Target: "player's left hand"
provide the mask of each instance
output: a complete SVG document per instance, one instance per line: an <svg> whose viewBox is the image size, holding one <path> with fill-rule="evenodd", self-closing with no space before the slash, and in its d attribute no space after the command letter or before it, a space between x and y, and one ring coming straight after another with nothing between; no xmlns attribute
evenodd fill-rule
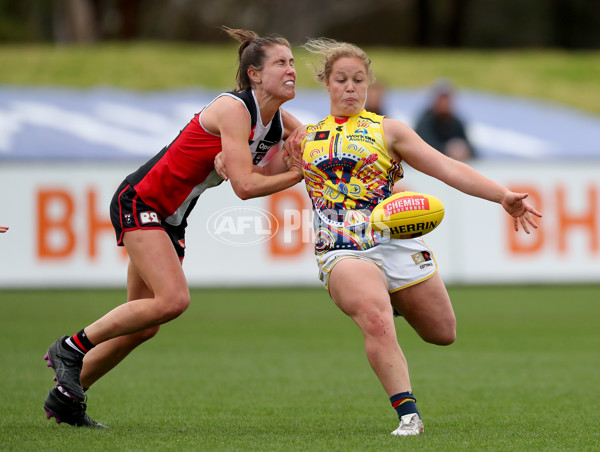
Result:
<svg viewBox="0 0 600 452"><path fill-rule="evenodd" d="M501 203L504 208L513 218L514 231L519 231L519 222L524 230L527 234L531 233L529 227L538 228L538 226L532 217L532 215L540 218L543 216L537 210L523 200L528 197L528 193L517 193L508 191Z"/></svg>
<svg viewBox="0 0 600 452"><path fill-rule="evenodd" d="M214 167L220 177L222 177L226 182L228 179L228 177L224 161L222 154L222 152L220 152L215 156L214 163Z"/></svg>

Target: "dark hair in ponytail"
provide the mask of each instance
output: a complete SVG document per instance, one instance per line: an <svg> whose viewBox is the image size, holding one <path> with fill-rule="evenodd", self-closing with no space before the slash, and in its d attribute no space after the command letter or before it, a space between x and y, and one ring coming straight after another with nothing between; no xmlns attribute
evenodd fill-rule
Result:
<svg viewBox="0 0 600 452"><path fill-rule="evenodd" d="M241 43L238 52L238 68L236 76L237 90L241 91L252 86L252 82L248 74L248 69L253 68L257 70L263 70L266 54L265 49L270 46L281 45L291 48L289 42L281 36L277 35L270 35L266 37L261 37L253 31L242 29L232 29L223 25L221 29L225 31L232 38Z"/></svg>

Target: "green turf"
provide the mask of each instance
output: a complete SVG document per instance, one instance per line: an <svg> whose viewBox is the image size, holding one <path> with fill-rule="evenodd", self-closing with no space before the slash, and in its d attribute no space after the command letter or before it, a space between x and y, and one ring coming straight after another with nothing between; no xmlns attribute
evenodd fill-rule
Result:
<svg viewBox="0 0 600 452"><path fill-rule="evenodd" d="M365 359L360 331L330 301L322 289L240 290L192 290L192 305L182 317L164 326L157 337L144 345L89 391L89 415L112 428L107 431L80 429L46 420L41 404L52 383L52 372L42 359L47 346L60 335L74 332L117 304L125 292L116 290L46 291L0 291L0 339L2 344L0 442L2 450L84 450L88 451L125 450L351 451L414 450L448 451L469 450L598 450L600 446L599 424L600 384L599 286L530 286L522 287L455 287L450 289L458 319L458 341L450 347L438 347L423 343L401 319L397 320L399 338L410 365L413 386L427 431L418 438L398 438L388 435L397 425L396 415Z"/></svg>

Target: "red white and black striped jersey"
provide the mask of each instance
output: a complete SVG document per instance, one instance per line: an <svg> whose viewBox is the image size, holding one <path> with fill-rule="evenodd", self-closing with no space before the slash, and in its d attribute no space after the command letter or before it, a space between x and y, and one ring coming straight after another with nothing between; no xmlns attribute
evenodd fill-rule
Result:
<svg viewBox="0 0 600 452"><path fill-rule="evenodd" d="M175 140L137 170L126 178L144 202L155 209L169 224L176 226L184 222L195 205L198 197L207 189L220 184L223 180L214 169L214 158L222 149L220 136L207 131L202 124L202 113L207 108L196 114L193 118L181 131ZM248 140L254 164L259 165L269 150L282 141L284 131L280 109L267 125L263 125L257 100L251 88L240 92L229 92L221 94L210 103L223 96L229 96L242 102L250 114L251 122L251 132Z"/></svg>

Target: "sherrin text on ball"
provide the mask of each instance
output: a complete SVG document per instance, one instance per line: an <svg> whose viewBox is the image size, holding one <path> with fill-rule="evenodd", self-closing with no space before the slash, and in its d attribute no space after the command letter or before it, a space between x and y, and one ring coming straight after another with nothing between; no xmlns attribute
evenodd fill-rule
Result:
<svg viewBox="0 0 600 452"><path fill-rule="evenodd" d="M441 222L444 216L444 206L439 199L431 195L413 192L400 192L392 195L381 202L374 208L371 214L371 224L373 229L385 236L398 239L407 239L422 236L434 230Z"/></svg>

